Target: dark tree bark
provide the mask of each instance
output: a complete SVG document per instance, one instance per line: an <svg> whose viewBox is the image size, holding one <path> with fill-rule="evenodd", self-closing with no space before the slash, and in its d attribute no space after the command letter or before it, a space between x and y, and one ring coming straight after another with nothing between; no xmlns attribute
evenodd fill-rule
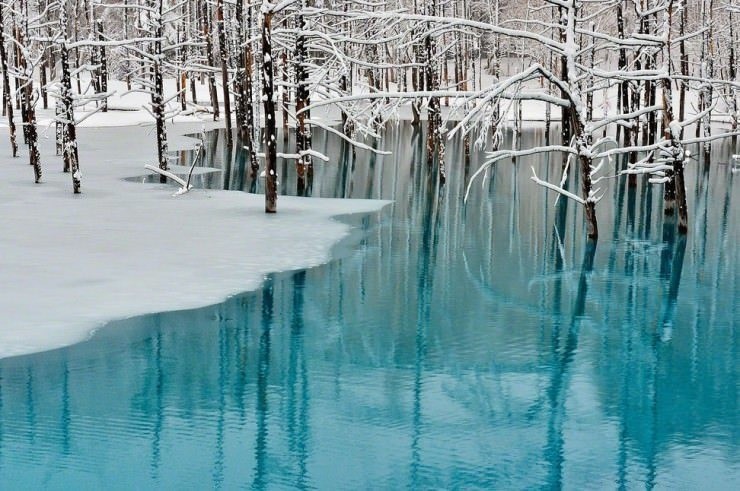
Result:
<svg viewBox="0 0 740 491"><path fill-rule="evenodd" d="M99 60L100 64L99 75L99 88L101 93L107 93L108 89L108 77L109 79L108 69L107 54L105 45L102 43L105 39L103 23L99 18L96 23L98 38L101 43L99 47ZM107 97L105 97L102 102L102 112L107 112L108 106Z"/></svg>
<svg viewBox="0 0 740 491"><path fill-rule="evenodd" d="M213 112L214 121L218 120L220 113L219 100L215 80L215 76L212 69L215 65L213 50L213 45L211 37L210 18L210 9L207 1L200 2L201 7L200 16L202 33L206 46L206 59L209 70L207 75L208 79L210 95Z"/></svg>
<svg viewBox="0 0 740 491"><path fill-rule="evenodd" d="M8 117L9 135L12 152L12 157L17 157L18 151L18 145L16 139L16 128L13 115L13 105L11 95L11 89L8 71L9 70L7 54L5 44L4 19L3 18L4 5L0 3L0 62L2 66L3 82L3 106Z"/></svg>
<svg viewBox="0 0 740 491"><path fill-rule="evenodd" d="M413 51L414 65L411 70L412 88L414 92L423 90L423 82L424 76L422 72L418 67L423 63L423 49L419 42L413 42ZM420 122L421 103L418 98L414 98L411 105L412 113L412 125L418 125ZM414 0L413 10L416 15L419 11L418 0ZM417 33L416 29L412 29L412 37L416 37Z"/></svg>
<svg viewBox="0 0 740 491"><path fill-rule="evenodd" d="M63 37L60 47L61 75L61 102L62 108L61 117L65 127L64 136L63 155L65 166L72 173L73 192L78 195L81 191L81 179L76 138L76 127L74 117L73 96L69 62L69 53L67 45L67 30L68 26L67 13L67 0L60 0L59 19L60 31Z"/></svg>
<svg viewBox="0 0 740 491"><path fill-rule="evenodd" d="M621 110L623 114L629 113L630 104L629 103L629 81L625 80L620 83L618 91L618 110ZM620 39L624 39L624 12L623 3L627 0L621 0L617 5L617 17L618 35ZM619 70L626 70L628 65L627 59L626 48L622 45L619 50L619 55L618 66ZM628 143L631 137L630 134L632 130L627 127L624 128L625 136L624 141ZM620 141L620 133L622 130L622 125L617 125L617 141Z"/></svg>
<svg viewBox="0 0 740 491"><path fill-rule="evenodd" d="M689 74L689 58L684 37L687 20L687 11L688 9L687 0L682 0L680 27L679 35L681 39L679 44L680 56L680 65L681 75L687 77ZM688 82L686 80L682 80L679 84L679 120L684 122L685 116L687 86ZM683 138L684 130L682 126L680 137Z"/></svg>
<svg viewBox="0 0 740 491"><path fill-rule="evenodd" d="M224 115L226 131L226 145L230 150L232 146L232 132L230 88L228 66L228 46L226 38L224 14L223 0L217 0L217 25L219 44L224 104Z"/></svg>
<svg viewBox="0 0 740 491"><path fill-rule="evenodd" d="M444 145L440 101L438 96L430 96L428 102L428 123L427 146L427 164L431 166L434 162L435 156L437 160L440 182L444 183L446 179L446 172L444 158L445 150ZM424 40L426 53L425 76L426 87L428 91L435 91L439 89L438 69L437 62L436 47L431 35L427 35ZM436 0L430 0L427 4L427 15L435 15L437 8Z"/></svg>
<svg viewBox="0 0 740 491"><path fill-rule="evenodd" d="M680 131L673 129L674 116L671 74L672 67L670 51L667 51L667 59L665 63L667 74L662 80L663 112L663 124L664 138L669 141L668 156L672 169L666 172L667 181L664 188L665 214L672 215L676 206L678 206L679 218L678 228L680 233L686 233L688 229L688 215L684 177L684 152L680 137ZM666 30L668 28L667 46L671 46L671 30L673 15L673 4L671 1L668 5Z"/></svg>
<svg viewBox="0 0 740 491"><path fill-rule="evenodd" d="M280 67L282 82L282 116L283 138L286 142L288 138L289 103L290 105L290 90L288 82L289 80L288 57L288 49L281 49L281 67ZM283 29L287 30L288 26L287 21L287 17L283 17ZM296 52L298 43L296 37ZM295 29L300 29L297 25ZM296 73L296 79L298 74Z"/></svg>
<svg viewBox="0 0 740 491"><path fill-rule="evenodd" d="M253 29L254 16L253 15L253 7L249 3L247 13L247 35L246 37L250 39L244 48L244 59L245 73L244 80L245 102L246 131L244 135L245 142L245 146L248 152L252 178L255 178L259 168L254 141L255 139L255 120L253 94L253 78L254 56L252 45L251 36Z"/></svg>
<svg viewBox="0 0 740 491"><path fill-rule="evenodd" d="M274 78L271 35L272 12L266 11L263 15L262 42L263 65L262 69L263 99L265 115L265 209L266 213L275 213L277 209L277 185L276 162L276 129L274 95Z"/></svg>
<svg viewBox="0 0 740 491"><path fill-rule="evenodd" d="M154 84L152 95L152 112L155 118L157 139L158 161L158 165L161 170L168 170L168 164L167 154L168 148L165 117L165 108L162 66L163 50L162 42L163 32L163 0L150 0L150 6L154 15L151 16L152 21L153 34L156 40L150 44L152 52L151 66ZM163 175L160 175L160 182L165 183L167 178Z"/></svg>
<svg viewBox="0 0 740 491"><path fill-rule="evenodd" d="M296 20L296 28L297 32L295 52L296 92L296 112L297 116L296 151L300 156L296 163L298 193L303 195L306 185L306 179L311 179L313 172L313 165L312 158L307 152L311 150L312 139L310 126L307 121L310 117L310 112L305 108L310 105L310 95L308 85L307 55L306 38L303 32L306 28L306 22L302 12L305 6L305 0L300 0Z"/></svg>
<svg viewBox="0 0 740 491"><path fill-rule="evenodd" d="M246 65L247 59L244 46L247 41L244 34L244 12L243 10L244 0L237 0L235 8L235 28L236 26L234 53L233 59L235 60L235 76L234 85L235 103L236 123L241 140L246 140L248 129L246 110L247 101L246 90Z"/></svg>
<svg viewBox="0 0 740 491"><path fill-rule="evenodd" d="M24 127L25 131L26 143L29 148L29 162L33 169L34 173L34 179L36 183L40 182L42 175L40 159L40 154L38 148L38 138L35 109L35 105L33 83L33 69L29 67L25 56L19 52L19 68L23 74L24 81L24 86L22 92L23 112L25 115ZM22 29L18 29L17 39L19 48L22 46L25 52L29 38L28 33L28 20L26 16ZM21 4L22 11L27 15L28 13L26 0L23 0Z"/></svg>
<svg viewBox="0 0 740 491"><path fill-rule="evenodd" d="M571 122L572 118L571 113L572 112L570 107L563 107L561 110L561 140L563 146L570 146L571 134L572 136ZM563 7L559 7L560 29L560 42L565 44L566 40L567 15L565 17ZM567 85L569 78L567 56L562 54L561 59L561 72L560 77ZM566 164L568 158L565 154L563 157L563 168ZM563 92L560 96L567 99L567 95Z"/></svg>

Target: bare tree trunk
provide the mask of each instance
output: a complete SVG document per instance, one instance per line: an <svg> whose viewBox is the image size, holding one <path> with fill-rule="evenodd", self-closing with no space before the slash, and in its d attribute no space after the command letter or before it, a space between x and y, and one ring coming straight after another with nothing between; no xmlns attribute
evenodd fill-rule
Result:
<svg viewBox="0 0 740 491"><path fill-rule="evenodd" d="M618 106L618 110L624 114L629 113L630 104L629 103L629 81L625 80L619 84ZM620 39L624 39L624 12L623 5L626 0L621 0L617 5L617 13L618 35ZM618 66L619 70L626 70L628 64L626 50L622 45L619 50L619 57ZM624 130L625 134L624 141L628 143L631 138L630 134L633 130L625 126ZM617 125L617 140L619 141L620 132L622 129L622 125Z"/></svg>
<svg viewBox="0 0 740 491"><path fill-rule="evenodd" d="M206 58L209 69L207 77L208 79L211 102L213 110L213 115L214 121L218 120L220 113L219 101L213 68L215 65L213 51L213 46L211 37L210 20L210 10L207 2L201 2L201 17L202 31L206 46Z"/></svg>
<svg viewBox="0 0 740 491"><path fill-rule="evenodd" d="M276 129L274 95L274 78L272 52L271 31L272 11L265 11L263 15L262 42L263 63L262 70L263 99L265 116L265 213L275 213L277 209L276 139Z"/></svg>
<svg viewBox="0 0 740 491"><path fill-rule="evenodd" d="M244 13L243 8L244 0L237 0L235 8L235 17L234 22L236 27L234 53L232 57L235 63L235 75L234 84L236 125L238 129L239 136L242 140L246 139L246 134L248 130L247 126L246 107L247 103L246 90L246 58L244 50L244 45L246 41L244 34Z"/></svg>
<svg viewBox="0 0 740 491"><path fill-rule="evenodd" d="M129 18L129 0L124 0L123 5L124 5L123 12L123 20L124 38L127 39L129 38L128 30ZM132 88L131 83L131 68L128 61L124 57L123 64L123 68L125 73L125 77L127 89L129 92Z"/></svg>
<svg viewBox="0 0 740 491"><path fill-rule="evenodd" d="M571 125L572 116L571 115L571 107L561 107L561 141L563 146L569 146L572 132ZM565 44L566 38L567 18L565 14L564 7L559 7L560 29L560 42ZM565 54L561 56L561 63L560 78L567 84L569 79L567 56ZM565 167L568 158L566 154L563 157L563 167ZM567 94L561 91L561 97L567 98Z"/></svg>
<svg viewBox="0 0 740 491"><path fill-rule="evenodd" d="M289 81L288 56L288 49L281 49L281 74L283 86L282 89L282 113L283 137L286 141L288 137L288 125L289 115L288 111L290 100L290 90L288 82ZM283 20L283 28L287 30L287 16ZM297 25L295 29L301 29ZM296 44L299 42L296 39Z"/></svg>
<svg viewBox="0 0 740 491"><path fill-rule="evenodd" d="M228 70L228 50L226 38L224 17L223 0L217 0L217 29L218 31L223 91L226 133L226 145L230 150L232 146L232 130L229 75Z"/></svg>
<svg viewBox="0 0 740 491"><path fill-rule="evenodd" d="M705 63L706 71L703 75L704 81L705 92L704 103L707 110L706 114L702 120L703 132L705 137L710 137L712 132L711 125L711 108L713 100L713 84L707 81L714 78L714 47L713 32L714 24L713 7L714 3L713 0L706 0L708 3L705 13L709 19L703 24L709 28L704 35L704 40L706 45L704 50L706 58ZM704 165L708 165L710 160L711 146L711 142L707 140L703 145L704 161Z"/></svg>
<svg viewBox="0 0 740 491"><path fill-rule="evenodd" d="M99 73L100 75L99 86L101 93L107 93L108 89L108 69L107 54L105 44L101 44L105 39L103 23L99 18L96 22L98 35L98 39L101 43L99 47L100 66ZM108 100L106 96L102 103L102 111L107 113L108 107Z"/></svg>
<svg viewBox="0 0 740 491"><path fill-rule="evenodd" d="M733 13L730 9L729 16L729 58L728 62L729 66L729 80L732 82L736 82L737 74L735 45L734 24ZM732 122L731 131L736 134L738 127L739 109L738 104L737 89L734 87L729 87L732 110ZM736 145L737 139L737 135L733 135L732 140L733 150Z"/></svg>
<svg viewBox="0 0 740 491"><path fill-rule="evenodd" d="M445 150L444 146L440 101L438 96L431 95L428 102L427 164L431 166L436 156L438 164L438 171L440 183L444 183L446 179L446 171L444 159ZM435 91L439 89L438 70L436 59L436 47L430 33L425 38L426 62L425 67L426 89L429 91ZM427 4L427 15L432 16L436 14L437 7L436 0L430 0Z"/></svg>
<svg viewBox="0 0 740 491"><path fill-rule="evenodd" d="M423 62L422 48L418 42L413 42L413 49L414 59L415 65L411 68L412 78L412 88L414 92L423 90L423 77L421 71L417 66ZM418 98L414 98L411 105L412 113L412 125L418 125L420 122L421 103ZM419 0L414 0L413 11L415 14L419 12L418 3ZM416 30L412 29L412 36L416 37Z"/></svg>
<svg viewBox="0 0 740 491"><path fill-rule="evenodd" d="M61 115L65 129L64 134L63 156L65 164L65 168L69 169L72 175L73 187L73 192L78 195L81 191L81 179L76 138L76 127L74 117L74 102L69 62L69 56L67 44L67 0L60 0L59 16L60 28L63 38L60 48L61 70L61 100L62 110Z"/></svg>
<svg viewBox="0 0 740 491"><path fill-rule="evenodd" d="M8 72L9 71L7 54L5 44L5 38L3 12L5 6L0 3L0 62L2 66L3 82L3 106L6 112L8 119L10 143L13 157L17 157L18 151L18 145L16 139L16 128L13 115L13 105L11 95L11 90Z"/></svg>
<svg viewBox="0 0 740 491"><path fill-rule="evenodd" d="M17 39L19 48L23 50L23 53L19 53L19 68L23 74L24 82L24 87L22 93L22 97L25 120L24 126L25 130L26 142L29 148L29 162L33 169L35 183L39 183L41 179L42 173L40 159L40 154L38 148L38 137L35 110L34 92L33 85L33 66L29 67L25 55L28 51L28 47L27 43L31 41L28 30L28 13L26 0L22 0L21 5L21 9L25 16L22 29L18 29Z"/></svg>
<svg viewBox="0 0 740 491"><path fill-rule="evenodd" d="M680 54L680 68L682 76L688 77L689 73L689 59L686 47L686 43L684 37L687 20L687 11L688 9L687 0L681 0L682 4L681 12L680 29L679 35L681 39L679 44ZM687 87L688 82L686 80L682 80L679 85L680 89L679 96L679 120L684 122L685 118L686 99ZM682 126L681 130L680 137L683 138L684 129Z"/></svg>
<svg viewBox="0 0 740 491"><path fill-rule="evenodd" d="M295 53L296 61L295 65L296 77L296 113L297 117L296 148L299 158L296 163L298 194L304 194L307 179L311 180L313 172L313 163L310 153L312 140L310 124L306 121L310 118L310 111L306 109L310 104L310 96L308 84L307 57L308 53L306 45L306 38L304 32L306 28L306 22L303 13L305 1L301 0L298 9L295 27L297 31Z"/></svg>
<svg viewBox="0 0 740 491"><path fill-rule="evenodd" d="M151 7L154 14L152 15L155 41L151 43L153 51L153 57L152 64L154 83L154 89L152 95L152 112L155 116L158 151L158 162L160 170L168 170L167 150L168 151L167 137L165 123L165 108L162 66L163 50L162 44L163 30L163 19L162 17L164 0L151 0ZM160 175L160 182L165 183L167 178L163 175Z"/></svg>
<svg viewBox="0 0 740 491"><path fill-rule="evenodd" d="M245 76L244 80L245 98L245 108L246 126L245 143L249 156L252 177L255 178L259 167L257 160L254 142L255 128L255 118L253 100L253 76L254 56L252 47L251 34L253 31L253 23L254 19L252 6L249 3L247 14L247 33L246 38L249 39L244 49L244 54Z"/></svg>

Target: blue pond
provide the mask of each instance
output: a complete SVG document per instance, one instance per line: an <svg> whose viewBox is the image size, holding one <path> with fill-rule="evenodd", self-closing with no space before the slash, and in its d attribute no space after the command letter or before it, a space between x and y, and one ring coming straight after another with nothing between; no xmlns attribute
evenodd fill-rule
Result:
<svg viewBox="0 0 740 491"><path fill-rule="evenodd" d="M540 177L560 175L560 156L500 163L473 186L468 204L462 202L466 182L485 157L475 149L467 160L460 140L449 142L449 182L441 189L424 161L424 136L405 124L389 128L379 147L395 152L391 158L352 151L333 136L317 130L313 145L332 159L318 165L307 195L395 199L380 215L347 218L356 232L336 248L333 261L315 269L272 275L262 289L207 308L150 315L113 323L87 342L51 352L0 361L0 488L89 489L282 489L421 489L628 488L735 489L740 481L740 425L738 407L738 342L735 329L740 326L740 175L731 172L729 143L714 146L711 162L695 162L688 167L690 231L686 238L676 236L674 219L662 215L661 188L611 179L598 210L602 235L595 249L585 242L581 209L545 192L530 180L532 166ZM208 134L207 165L222 166L223 172L196 176L198 186L259 191L260 184L244 171L244 153L228 154L221 147L222 134ZM526 128L518 144L525 148L543 143L544 133ZM288 162L282 162L282 193L295 192L296 184ZM191 152L181 153L183 164L194 158Z"/></svg>

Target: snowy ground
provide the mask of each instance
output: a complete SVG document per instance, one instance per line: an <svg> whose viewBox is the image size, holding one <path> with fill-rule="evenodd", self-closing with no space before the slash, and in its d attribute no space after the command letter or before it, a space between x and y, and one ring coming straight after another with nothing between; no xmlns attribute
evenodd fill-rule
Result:
<svg viewBox="0 0 740 491"><path fill-rule="evenodd" d="M280 198L278 215L265 215L263 196L239 192L195 190L183 196L173 197L173 187L123 181L125 177L146 174L142 166L155 161L155 137L150 127L133 126L114 128L114 112L102 121L109 127L80 129L79 134L83 195L73 196L70 175L62 173L61 159L54 154L52 133L42 140L43 183L35 186L25 150L19 159L10 159L6 129L0 132L0 213L4 217L0 222L0 315L0 358L61 347L87 338L93 330L114 319L152 312L195 307L218 302L230 295L257 288L266 273L313 266L327 261L332 246L348 233L349 227L330 218L340 214L373 212L385 204L377 201ZM174 134L199 129L201 125L180 124L170 130L172 148L193 144L192 140Z"/></svg>

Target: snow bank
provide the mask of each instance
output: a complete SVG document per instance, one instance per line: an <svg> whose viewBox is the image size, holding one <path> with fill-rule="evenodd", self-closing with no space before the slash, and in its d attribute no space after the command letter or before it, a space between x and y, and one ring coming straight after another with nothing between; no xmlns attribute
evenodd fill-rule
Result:
<svg viewBox="0 0 740 491"><path fill-rule="evenodd" d="M258 288L267 273L314 266L327 261L331 247L350 231L348 226L330 219L335 215L378 211L386 202L280 197L277 216L264 214L264 196L237 192L196 190L174 199L171 186L122 181L126 177L144 174L143 165L155 162L155 137L144 127L80 129L79 136L83 195L73 196L70 175L62 173L61 159L53 155L53 139L42 141L43 184L34 185L26 154L11 160L8 153L7 131L0 132L0 206L0 290L0 358L51 349L85 340L93 330L114 319L155 312L196 307L216 303L233 294ZM170 132L173 147L193 142ZM194 131L201 127L179 125L178 132Z"/></svg>

